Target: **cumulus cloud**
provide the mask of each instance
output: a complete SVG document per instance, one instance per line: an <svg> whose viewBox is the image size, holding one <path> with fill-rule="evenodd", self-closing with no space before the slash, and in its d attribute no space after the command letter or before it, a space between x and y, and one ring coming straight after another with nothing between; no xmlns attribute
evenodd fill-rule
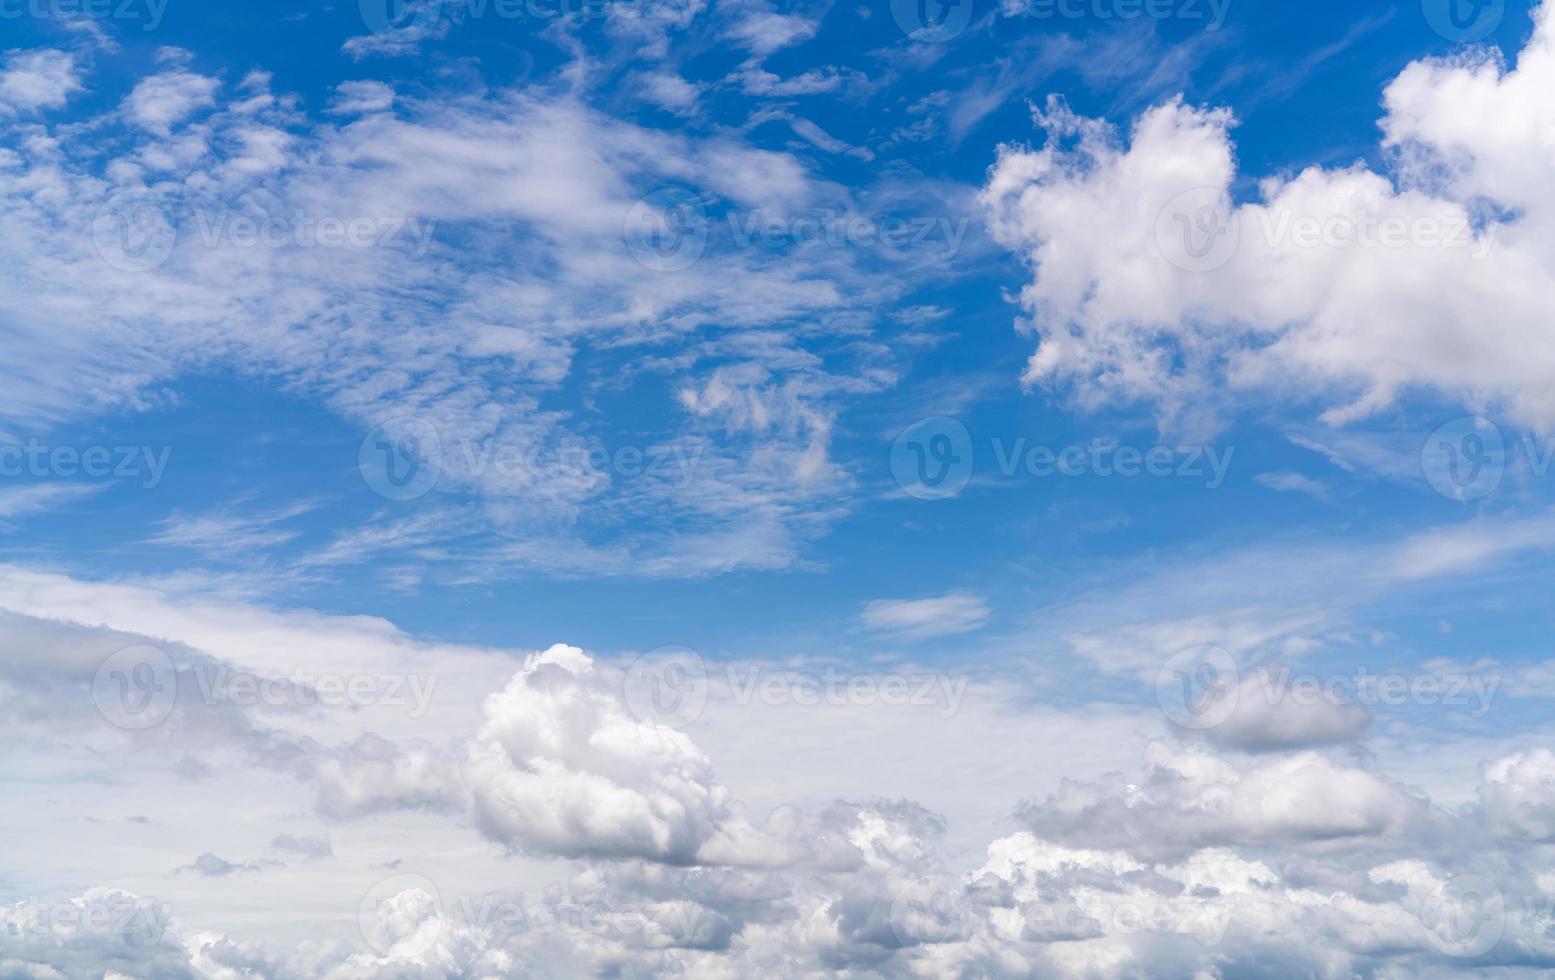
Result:
<svg viewBox="0 0 1555 980"><path fill-rule="evenodd" d="M1366 708L1320 690L1295 693L1291 686L1291 669L1267 663L1250 672L1234 689L1220 693L1218 701L1204 705L1204 713L1225 714L1204 732L1220 745L1252 752L1279 751L1354 742L1367 732L1373 717Z"/></svg>
<svg viewBox="0 0 1555 980"><path fill-rule="evenodd" d="M1136 780L1114 773L1092 783L1065 779L1061 790L1041 802L1026 802L1020 810L1035 832L1061 841L1132 851L1146 857L1181 856L1205 847L1278 843L1288 846L1341 843L1370 847L1385 839L1396 839L1437 819L1428 802L1373 772L1341 764L1315 752L1297 752L1242 768L1219 756L1200 749L1175 750L1161 742L1151 745L1143 772Z"/></svg>
<svg viewBox="0 0 1555 980"><path fill-rule="evenodd" d="M728 813L729 792L713 781L710 762L685 733L632 717L622 698L623 689L576 647L556 646L531 658L504 690L489 697L483 707L483 721L465 764L478 824L490 835L518 846L567 855L633 856L689 864Z"/></svg>
<svg viewBox="0 0 1555 980"><path fill-rule="evenodd" d="M60 108L65 105L71 95L83 88L80 70L72 53L53 49L13 52L6 59L0 71L0 110L25 111Z"/></svg>
<svg viewBox="0 0 1555 980"><path fill-rule="evenodd" d="M1253 392L1279 403L1316 404L1335 425L1374 414L1413 390L1500 408L1520 423L1548 430L1555 425L1555 404L1545 383L1553 361L1543 312L1555 283L1555 258L1546 229L1555 211L1547 146L1553 129L1543 96L1555 74L1555 29L1546 4L1535 11L1536 30L1510 70L1488 49L1411 64L1386 88L1381 126L1390 169L1308 167L1295 175L1261 179L1254 201L1233 201L1232 185L1241 179L1231 137L1232 112L1171 101L1142 113L1125 138L1103 121L1081 118L1056 99L1035 114L1047 140L1042 149L1005 145L982 195L996 238L1027 260L1035 275L1020 294L1028 315L1019 325L1040 339L1024 375L1027 383L1066 386L1083 406L1142 401L1156 405L1164 425L1203 430L1220 424L1235 400Z"/></svg>
<svg viewBox="0 0 1555 980"><path fill-rule="evenodd" d="M1478 792L1481 804L1491 825L1504 833L1522 839L1545 842L1555 840L1555 752L1541 748L1524 753L1519 753L1496 760L1486 766Z"/></svg>
<svg viewBox="0 0 1555 980"><path fill-rule="evenodd" d="M289 831L259 839L267 857L238 861L228 849L203 853L175 880L182 886L266 886L328 857L333 875L361 859L363 820L410 815L501 846L509 861L565 858L565 878L537 891L502 887L483 893L414 852L394 862L394 874L361 900L362 936L291 946L164 921L153 941L126 930L63 931L57 923L100 893L0 909L7 921L56 924L0 932L0 959L12 973L100 977L108 964L129 975L362 978L430 974L591 973L766 975L1174 976L1246 969L1345 975L1390 969L1447 974L1477 956L1448 926L1487 879L1501 902L1492 961L1534 969L1555 964L1543 905L1555 884L1532 856L1551 833L1552 754L1536 749L1487 764L1473 805L1444 808L1359 760L1282 746L1312 742L1332 720L1256 719L1253 757L1200 744L1151 744L1140 772L1071 779L1014 810L1026 829L986 839L975 859L947 845L947 819L910 800L839 801L810 810L786 806L753 815L715 776L698 727L680 731L634 715L618 668L562 644L512 663L505 654L463 661L462 671L492 678L484 699L465 692L446 739L366 734L338 743L275 728L285 717L237 704L215 709L247 720L202 721L200 744L214 754L242 744L278 772L317 789L324 813L337 818L329 841ZM131 636L13 616L6 644L35 654L4 673L8 726L38 734L52 715L107 756L157 745L155 730L116 748L90 719L84 688L105 650ZM94 594L55 578L29 578L30 605L62 604L63 616L145 617L146 597L122 586ZM352 634L324 620L309 630L349 656ZM108 891L133 927L156 903ZM213 707L179 706L166 724L181 733ZM267 638L259 647L293 642L278 622L242 627ZM392 664L396 637L355 622ZM415 648L414 658L448 657L432 648ZM190 667L196 651L173 650Z"/></svg>
<svg viewBox="0 0 1555 980"><path fill-rule="evenodd" d="M152 76L138 83L124 101L123 109L136 124L160 136L169 136L172 128L198 110L214 106L216 93L220 86L220 80L183 70L176 70Z"/></svg>

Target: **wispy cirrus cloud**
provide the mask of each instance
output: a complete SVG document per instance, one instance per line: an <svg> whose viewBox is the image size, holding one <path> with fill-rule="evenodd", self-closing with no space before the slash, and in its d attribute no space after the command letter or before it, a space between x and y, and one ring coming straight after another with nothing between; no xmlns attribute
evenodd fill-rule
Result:
<svg viewBox="0 0 1555 980"><path fill-rule="evenodd" d="M867 629L900 639L917 640L968 633L979 629L989 617L990 610L986 600L979 596L962 593L952 593L942 596L918 599L883 599L870 601L860 614L860 620Z"/></svg>

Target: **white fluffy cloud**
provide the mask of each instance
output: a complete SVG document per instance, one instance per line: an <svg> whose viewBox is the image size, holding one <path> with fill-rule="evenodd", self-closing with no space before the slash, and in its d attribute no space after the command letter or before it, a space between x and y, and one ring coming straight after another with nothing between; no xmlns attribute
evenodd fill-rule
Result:
<svg viewBox="0 0 1555 980"><path fill-rule="evenodd" d="M562 855L631 856L689 864L728 813L729 793L713 781L710 761L684 733L632 717L626 706L619 677L607 674L578 648L557 646L531 658L503 690L489 697L483 707L484 719L465 763L478 824L497 839Z"/></svg>
<svg viewBox="0 0 1555 980"><path fill-rule="evenodd" d="M1206 729L1206 734L1219 744L1252 752L1295 749L1351 742L1360 738L1371 725L1372 714L1361 705L1323 696L1299 700L1290 696L1285 681L1291 671L1274 665L1263 665L1244 678L1233 692L1228 692L1223 696L1234 699L1228 706L1224 720Z"/></svg>
<svg viewBox="0 0 1555 980"><path fill-rule="evenodd" d="M1028 315L1021 324L1040 338L1025 374L1026 382L1069 386L1084 406L1145 400L1156 405L1165 423L1188 429L1210 428L1251 391L1278 402L1316 403L1330 422L1341 423L1384 409L1407 391L1420 390L1504 411L1521 424L1555 428L1555 404L1546 381L1555 363L1545 311L1555 290L1555 258L1548 229L1555 214L1549 145L1555 129L1546 94L1555 78L1555 27L1546 4L1536 11L1537 29L1511 69L1485 50L1412 64L1386 87L1382 125L1390 170L1310 167L1293 176L1263 178L1254 201L1232 203L1232 186L1240 177L1231 139L1232 113L1172 101L1141 114L1125 140L1104 122L1077 117L1056 99L1035 115L1048 140L1041 150L1005 145L982 195L996 237L1028 262L1036 275L1020 294Z"/></svg>
<svg viewBox="0 0 1555 980"><path fill-rule="evenodd" d="M133 767L137 781L182 768L172 747L198 750L215 764L181 792L180 810L237 784L255 764L269 774L263 799L272 805L287 783L317 791L329 839L298 832L301 798L243 846L207 828L144 882L199 904L199 925L159 911L156 937L73 927L81 907L113 898L132 927L158 903L115 891L38 898L0 911L28 928L0 934L0 960L13 975L245 977L487 975L515 972L800 976L851 971L863 976L1169 976L1243 969L1346 975L1391 969L1448 975L1466 963L1555 964L1546 932L1555 883L1536 857L1550 834L1555 764L1543 749L1490 761L1471 805L1443 807L1356 757L1261 744L1259 756L1155 742L1138 773L1095 776L1077 773L1045 797L1013 782L1008 800L1025 829L950 847L947 821L914 801L878 799L751 812L718 778L708 750L731 725L762 727L787 744L765 757L762 783L802 779L806 766L843 764L777 727L778 715L708 711L708 723L680 731L634 714L619 668L565 644L527 655L420 645L379 622L166 601L144 587L99 585L3 569L0 604L19 610L0 623L7 649L1 720L9 737L47 745L66 733L101 766ZM122 644L156 636L184 671L240 662L259 673L288 669L292 651L327 645L353 674L419 665L448 679L427 715L323 707L294 716L283 707L201 696L195 683L160 727L136 733L105 726L89 690L96 665ZM220 886L295 897L338 878L357 882L319 904L329 926L301 945L213 930ZM1447 926L1486 879L1498 898L1498 944L1479 955ZM454 866L409 849L368 866L362 847L419 825L435 829L439 854L469 852ZM994 731L1028 733L1009 749L1041 753L1064 735L1026 724L1013 700L988 715ZM843 740L869 715L795 717L792 704L782 718L795 732L824 723ZM963 745L922 745L918 768L954 765ZM537 889L513 884L532 860L551 864L552 885ZM137 626L144 634L107 632L103 623ZM168 635L198 639L202 650L170 642Z"/></svg>
<svg viewBox="0 0 1555 980"><path fill-rule="evenodd" d="M0 71L0 110L25 111L61 108L73 93L83 89L75 57L68 52L52 49L14 52L5 61Z"/></svg>
<svg viewBox="0 0 1555 980"><path fill-rule="evenodd" d="M1542 748L1524 753L1519 753L1497 760L1486 766L1479 790L1480 800L1491 825L1501 832L1523 839L1544 842L1555 840L1555 752Z"/></svg>
<svg viewBox="0 0 1555 980"><path fill-rule="evenodd" d="M174 70L149 77L138 83L124 101L123 107L130 119L140 126L157 135L168 136L172 128L199 110L214 106L216 94L220 87L220 80L183 70Z"/></svg>

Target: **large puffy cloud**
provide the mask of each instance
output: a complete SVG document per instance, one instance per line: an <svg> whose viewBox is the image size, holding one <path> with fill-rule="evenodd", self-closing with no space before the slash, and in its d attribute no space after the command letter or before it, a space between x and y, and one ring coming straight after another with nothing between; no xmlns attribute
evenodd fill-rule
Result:
<svg viewBox="0 0 1555 980"><path fill-rule="evenodd" d="M1196 748L1180 752L1158 742L1149 748L1144 773L1135 781L1116 773L1092 784L1067 779L1060 791L1042 802L1025 804L1022 811L1036 830L1066 841L1136 850L1146 856L1181 854L1209 846L1346 842L1368 846L1412 832L1434 819L1428 803L1372 772L1339 764L1316 752L1292 753L1242 770L1220 756Z"/></svg>
<svg viewBox="0 0 1555 980"><path fill-rule="evenodd" d="M134 765L139 779L175 765L170 746L195 740L210 759L260 760L271 776L267 796L296 779L285 845L268 824L244 847L204 833L146 881L155 891L177 888L199 925L169 921L158 942L49 928L0 938L0 960L12 975L258 977L486 976L512 973L745 976L1173 976L1261 969L1279 974L1450 974L1466 965L1498 964L1530 973L1555 962L1546 932L1555 879L1544 873L1552 765L1547 751L1530 750L1487 763L1476 802L1457 808L1435 804L1356 758L1260 745L1261 754L1219 753L1207 745L1151 745L1141 773L1073 779L1015 814L1027 829L950 847L947 820L911 800L872 800L755 812L735 801L712 771L719 724L677 730L634 714L618 668L564 644L527 656L420 645L375 621L270 614L162 604L144 588L88 585L9 569L4 601L28 611L0 622L0 639L17 653L3 674L6 734L37 741L66 733L105 765ZM140 733L116 732L95 718L88 689L94 665L120 643L148 641L147 632L201 637L201 651L159 639L181 669L208 666L228 646L255 670L287 666L279 650L324 637L353 671L422 660L449 676L454 701L415 724L362 729L393 716L369 713L345 722L275 710L225 701L181 703L163 725ZM207 908L242 868L242 889L303 898L315 866L291 856L324 853L322 874L382 883L323 903L307 943L246 936L240 909ZM363 868L363 839L393 838L417 822L433 825L493 872L483 885L467 860L453 868L403 849L395 861ZM1450 928L1487 880L1499 898L1499 941L1482 952ZM297 849L295 824L310 787L331 823L328 845ZM234 785L239 765L223 765L182 792L181 808ZM511 881L529 861L549 862L553 886L537 888ZM92 893L16 906L12 918L90 902ZM196 862L217 876L167 873L205 849L224 856ZM145 633L118 633L69 621L134 623ZM1052 743L1011 715L1006 731L1027 731L1032 748ZM815 762L798 743L787 748L800 769ZM746 712L730 723L762 727L764 715ZM460 672L485 689L484 698L451 678ZM1011 801L1031 787L1011 781Z"/></svg>
<svg viewBox="0 0 1555 980"><path fill-rule="evenodd" d="M1555 752L1542 748L1498 759L1486 766L1478 792L1489 826L1516 837L1545 842L1555 840Z"/></svg>
<svg viewBox="0 0 1555 980"><path fill-rule="evenodd" d="M486 700L483 722L464 762L479 825L498 839L563 855L626 855L689 864L728 813L729 792L714 782L710 762L685 733L631 716L621 696L623 689L577 648L558 646L532 657L506 687Z"/></svg>
<svg viewBox="0 0 1555 980"><path fill-rule="evenodd" d="M1544 309L1555 290L1555 258L1548 229L1555 214L1549 146L1555 126L1545 94L1555 74L1555 29L1547 5L1536 11L1537 29L1511 71L1486 50L1413 64L1388 85L1382 126L1391 170L1308 168L1292 176L1264 178L1253 201L1233 203L1232 186L1240 179L1231 138L1232 112L1172 102L1145 111L1124 141L1107 123L1076 116L1057 100L1035 115L1048 137L1042 149L1004 146L982 195L996 237L1027 260L1036 274L1020 295L1029 315L1021 324L1041 338L1025 374L1027 382L1071 386L1082 405L1141 400L1156 403L1164 422L1187 430L1211 427L1251 390L1278 401L1316 402L1336 424L1384 409L1411 388L1504 410L1522 424L1555 427L1555 405L1546 382L1555 360Z"/></svg>
<svg viewBox="0 0 1555 980"><path fill-rule="evenodd" d="M1206 729L1206 735L1221 745L1253 752L1287 750L1353 742L1365 734L1372 721L1372 714L1361 705L1326 695L1310 698L1294 698L1288 689L1289 668L1267 663L1254 670L1231 691L1224 692L1226 717ZM1215 711L1220 707L1212 704L1207 710Z"/></svg>

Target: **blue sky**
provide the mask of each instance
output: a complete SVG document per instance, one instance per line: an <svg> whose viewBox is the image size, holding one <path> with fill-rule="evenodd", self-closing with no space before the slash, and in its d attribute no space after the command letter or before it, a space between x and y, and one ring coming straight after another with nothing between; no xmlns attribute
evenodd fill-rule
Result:
<svg viewBox="0 0 1555 980"><path fill-rule="evenodd" d="M1261 949L1254 930L1194 946L1179 927L1158 948L1130 933L1016 943L979 912L967 938L883 943L849 923L940 876L971 882L980 866L1020 892L1035 867L1146 866L1188 887L1215 861L1227 896L1281 875L1280 921L1298 923L1314 880L1339 889L1331 955L1280 949L1284 972L1373 975L1551 963L1549 912L1508 918L1494 948L1387 932L1475 874L1527 912L1555 890L1527 870L1555 841L1555 758L1548 750L1555 418L1548 323L1555 30L1520 0L1278 5L1226 0L983 0L792 4L763 0L365 0L335 3L0 2L0 333L11 356L0 398L0 576L15 790L62 818L167 820L180 793L203 796L182 830L201 843L128 865L88 833L80 863L59 859L60 835L11 816L45 855L0 868L0 901L66 903L95 885L170 905L178 925L177 970L217 975L196 934L252 935L253 976L383 976L448 955L441 975L500 975L504 958L565 973L628 960L644 973L732 970L1040 975L1239 968ZM762 913L703 896L723 939L573 950L438 916L439 941L396 951L341 926L391 863L440 854L442 897L554 881L596 903L646 902L654 875L763 876L802 900ZM211 663L276 677L302 670L440 678L432 715L355 702L339 713L191 691ZM795 680L827 669L855 679L923 675L970 693L936 721L854 698L823 718L792 702ZM154 648L179 696L168 720L141 733L99 718L110 650ZM1246 796L1299 786L1320 810L1197 821L1228 779ZM1469 704L1357 694L1364 673L1490 684ZM100 977L107 938L52 935L4 955ZM695 718L645 717L632 678L675 686L686 650L702 683ZM1247 710L1253 680L1274 668L1340 681L1340 694ZM785 695L755 711L725 679L748 667L786 678ZM835 928L780 965L784 929L815 914ZM253 807L242 832L219 833L228 798ZM304 911L286 905L328 873L339 879ZM1466 858L1475 827L1497 828L1480 865ZM601 762L607 732L629 732L632 749ZM926 765L889 750L904 738L923 738ZM1183 717L1174 677L1205 685ZM1096 915L1082 881L1062 892Z"/></svg>

